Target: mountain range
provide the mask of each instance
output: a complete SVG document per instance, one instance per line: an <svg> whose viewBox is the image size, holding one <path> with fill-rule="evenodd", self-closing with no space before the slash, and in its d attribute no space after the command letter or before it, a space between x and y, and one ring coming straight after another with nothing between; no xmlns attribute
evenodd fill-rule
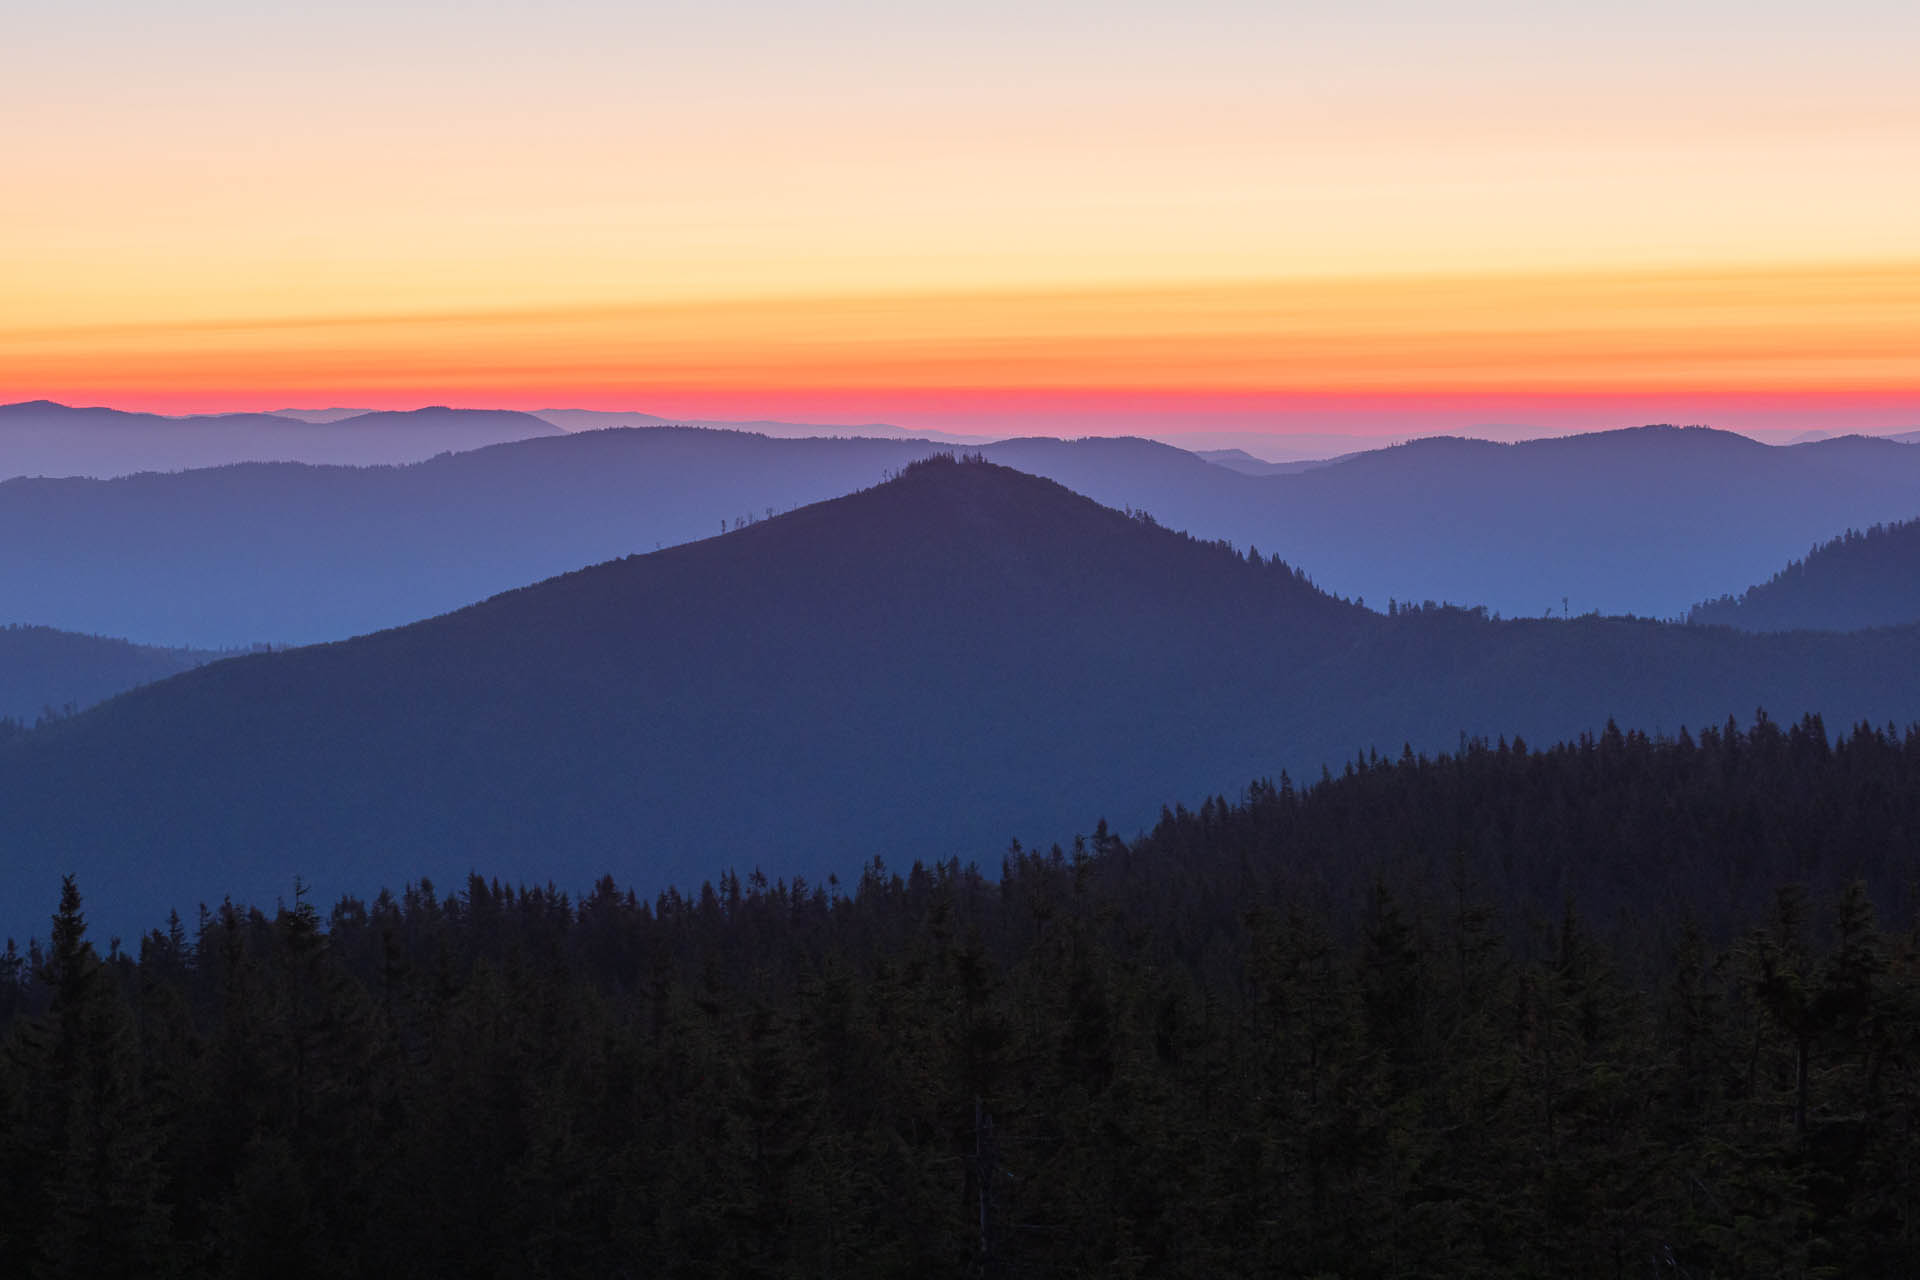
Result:
<svg viewBox="0 0 1920 1280"><path fill-rule="evenodd" d="M535 415L569 432L635 427L681 426L746 432L784 439L813 438L855 438L930 441L947 444L975 444L990 441L992 436L958 435L937 431L905 428L882 423L848 425L799 423L771 420L728 420L674 419L638 412L567 409L542 409Z"/></svg>
<svg viewBox="0 0 1920 1280"><path fill-rule="evenodd" d="M80 631L207 647L333 640L442 613L508 589L621 555L707 536L733 523L870 485L935 446L885 441L786 441L748 434L665 428L562 434L444 456L411 466L359 468L256 464L114 479L17 480L0 483L0 598L15 618Z"/></svg>
<svg viewBox="0 0 1920 1280"><path fill-rule="evenodd" d="M647 427L548 435L385 469L255 464L112 480L16 480L0 483L0 593L6 620L199 648L325 641L416 620L580 566L701 537L745 519L848 493L943 447L917 440L781 439L734 431ZM987 459L1050 478L1110 506L1147 511L1170 527L1283 555L1332 591L1383 607L1391 600L1449 600L1512 615L1571 612L1681 616L1694 604L1762 580L1811 544L1842 531L1920 514L1920 448L1856 436L1784 448L1709 429L1655 427L1506 445L1459 439L1423 440L1285 474L1243 475L1167 445L1127 438L1015 439L981 447Z"/></svg>
<svg viewBox="0 0 1920 1280"><path fill-rule="evenodd" d="M546 420L514 411L433 407L404 412L322 411L293 416L268 413L237 413L172 417L97 407L73 408L46 400L0 405L0 479L22 476L84 476L100 478L211 467L249 461L279 461L366 466L420 461L438 454L561 432Z"/></svg>
<svg viewBox="0 0 1920 1280"><path fill-rule="evenodd" d="M1352 454L1346 454L1336 458L1326 459L1274 462L1259 458L1239 448L1209 450L1194 450L1196 455L1209 462L1243 474L1258 476L1288 474L1327 465L1331 462L1344 460Z"/></svg>
<svg viewBox="0 0 1920 1280"><path fill-rule="evenodd" d="M1885 440L1849 437L1790 447L1766 446L1725 431L1657 426L1504 445L1463 439L1430 439L1358 455L1336 464L1264 481L1276 507L1258 543L1310 567L1322 583L1378 604L1388 597L1479 603L1513 617L1559 611L1680 617L1694 602L1763 578L1807 545L1845 529L1920 514L1920 450Z"/></svg>
<svg viewBox="0 0 1920 1280"><path fill-rule="evenodd" d="M1309 775L1361 752L1451 747L1462 734L1553 739L1619 722L1651 730L1816 711L1834 724L1920 717L1919 630L1774 636L1619 619L1493 622L1478 611L1419 607L1384 616L1328 596L1287 565L1187 537L1002 466L932 460L884 484L702 541L570 573L425 622L341 643L228 659L137 690L0 748L0 901L40 904L61 871L80 874L96 919L109 928L166 900L190 914L198 894L268 902L302 875L321 895L392 878L396 870L461 878L470 870L579 888L607 871L642 886L691 885L728 867L811 878L852 873L867 859L996 858L1011 840L1060 841L1106 817L1123 833L1151 822L1161 802L1192 801L1286 769Z"/></svg>

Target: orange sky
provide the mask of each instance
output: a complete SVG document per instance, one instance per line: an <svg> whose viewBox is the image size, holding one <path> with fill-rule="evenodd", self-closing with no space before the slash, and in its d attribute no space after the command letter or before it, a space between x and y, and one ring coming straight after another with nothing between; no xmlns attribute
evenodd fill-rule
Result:
<svg viewBox="0 0 1920 1280"><path fill-rule="evenodd" d="M1577 19L1492 0L1433 11L1406 3L1361 4L1338 16L1223 0L1184 6L986 3L939 14L866 3L738 4L653 12L603 2L341 5L284 14L226 0L186 0L162 13L124 0L32 7L9 34L18 54L1 89L0 400L44 398L169 409L440 402L629 408L679 416L769 416L1002 430L1065 422L1086 431L1226 423L1286 430L1335 421L1391 432L1426 403L1461 421L1607 422L1606 414L1805 426L1920 426L1920 108L1908 63L1920 31L1911 6L1844 2L1819 14L1775 3L1623 3Z"/></svg>
<svg viewBox="0 0 1920 1280"><path fill-rule="evenodd" d="M1920 262L1795 268L1449 275L1094 289L845 295L587 307L12 328L0 348L0 385L63 400L144 405L164 409L257 407L293 401L411 404L447 400L538 408L564 404L710 416L785 414L837 420L907 417L932 425L965 426L971 402L988 421L1038 421L1073 408L1080 425L1145 404L1212 423L1228 405L1237 421L1257 423L1262 402L1283 417L1342 416L1341 399L1402 406L1423 396L1524 412L1526 403L1633 394L1699 410L1723 397L1733 418L1778 398L1816 414L1824 396L1852 420L1898 425L1914 412L1920 376Z"/></svg>

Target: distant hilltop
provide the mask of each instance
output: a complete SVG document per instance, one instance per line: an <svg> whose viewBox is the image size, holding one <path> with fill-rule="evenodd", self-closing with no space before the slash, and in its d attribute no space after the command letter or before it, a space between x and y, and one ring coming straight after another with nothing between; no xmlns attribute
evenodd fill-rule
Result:
<svg viewBox="0 0 1920 1280"><path fill-rule="evenodd" d="M906 428L884 423L846 424L799 423L775 420L725 420L666 418L642 412L571 409L540 409L534 415L568 432L624 427L685 426L742 431L778 438L857 438L921 440L952 444L980 444L995 438L987 435L959 435L945 432Z"/></svg>

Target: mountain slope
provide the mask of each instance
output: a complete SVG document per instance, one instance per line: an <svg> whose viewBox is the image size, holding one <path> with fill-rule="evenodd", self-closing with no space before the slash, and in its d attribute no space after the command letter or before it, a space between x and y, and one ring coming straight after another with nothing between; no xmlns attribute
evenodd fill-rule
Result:
<svg viewBox="0 0 1920 1280"><path fill-rule="evenodd" d="M737 520L839 495L877 481L933 446L878 441L778 441L737 433L659 429L559 435L446 456L406 467L348 468L258 464L111 480L16 480L0 484L0 604L17 620L164 642L215 645L318 642L410 622L588 564L709 535Z"/></svg>
<svg viewBox="0 0 1920 1280"><path fill-rule="evenodd" d="M325 894L415 870L457 876L471 870L578 886L607 871L644 885L696 882L728 865L793 875L851 874L867 856L993 859L1009 839L1060 840L1104 814L1126 831L1148 822L1163 801L1195 799L1280 769L1313 770L1358 748L1451 745L1462 730L1550 738L1598 728L1610 714L1649 728L1722 721L1764 705L1780 718L1821 710L1835 720L1920 716L1912 633L1775 638L1644 623L1492 623L1462 611L1407 612L1390 620L1326 597L1285 567L1193 541L999 466L947 463L916 467L894 482L703 542L571 573L414 626L317 648L239 658L134 692L0 752L0 805L8 812L0 900L41 901L55 869L78 870L103 918L164 886L269 900L302 874Z"/></svg>
<svg viewBox="0 0 1920 1280"><path fill-rule="evenodd" d="M253 462L277 461L366 466L420 461L440 453L559 433L557 427L531 415L501 410L459 410L436 407L408 412L352 413L315 420L261 413L202 415L175 418L103 408L73 408L44 400L0 406L0 480L20 476L84 476L102 478Z"/></svg>
<svg viewBox="0 0 1920 1280"><path fill-rule="evenodd" d="M269 463L113 480L22 480L0 483L0 604L15 620L162 642L211 646L325 641L410 622L588 564L699 538L740 521L849 493L940 449L927 441L791 440L689 427L602 431L517 442L398 468L321 468ZM1031 440L990 447L987 454L1099 494L1112 505L1206 507L1216 469L1179 450L1138 440Z"/></svg>
<svg viewBox="0 0 1920 1280"><path fill-rule="evenodd" d="M1803 560L1794 560L1770 579L1741 593L1698 604L1688 613L1690 622L1733 626L1750 631L1820 630L1847 631L1920 622L1920 519L1902 523L1872 526L1863 534L1854 530L1812 549Z"/></svg>
<svg viewBox="0 0 1920 1280"><path fill-rule="evenodd" d="M92 705L136 686L153 682L227 655L203 651L145 646L100 636L69 633L44 627L12 625L0 627L0 719L29 724L49 713L58 714Z"/></svg>

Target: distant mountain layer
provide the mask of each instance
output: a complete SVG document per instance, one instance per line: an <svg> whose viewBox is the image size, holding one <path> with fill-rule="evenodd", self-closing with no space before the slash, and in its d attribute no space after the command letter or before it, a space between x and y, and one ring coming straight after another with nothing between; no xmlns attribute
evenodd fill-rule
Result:
<svg viewBox="0 0 1920 1280"><path fill-rule="evenodd" d="M984 442L992 437L957 435L936 431L906 428L880 423L846 425L797 423L772 420L737 421L665 418L639 412L607 411L570 409L546 409L537 411L537 416L565 430L573 432L628 427L685 426L750 432L782 439L815 438L861 438L934 441L951 444Z"/></svg>
<svg viewBox="0 0 1920 1280"><path fill-rule="evenodd" d="M1337 459L1327 459L1274 462L1256 457L1238 448L1210 450L1195 450L1196 455L1207 461L1242 474L1258 476L1289 474L1324 466Z"/></svg>
<svg viewBox="0 0 1920 1280"><path fill-rule="evenodd" d="M1380 606L1389 597L1483 604L1513 617L1560 611L1563 595L1572 611L1681 617L1694 602L1760 579L1811 543L1844 528L1909 517L1920 508L1920 451L1890 441L1849 437L1790 447L1765 446L1735 434L1700 428L1651 427L1504 445L1457 439L1431 439L1358 455L1334 465L1265 480L1272 501L1270 529L1233 531L1310 568L1320 582Z"/></svg>
<svg viewBox="0 0 1920 1280"><path fill-rule="evenodd" d="M410 622L594 562L707 536L733 524L875 483L936 446L886 441L782 441L738 433L663 428L553 436L441 457L406 467L353 468L258 464L111 480L18 480L0 483L0 607L17 619L159 642L213 647L331 640Z"/></svg>
<svg viewBox="0 0 1920 1280"><path fill-rule="evenodd" d="M315 424L335 422L369 413L374 411L363 408L334 407L317 409L283 408L270 411L273 416L292 419Z"/></svg>
<svg viewBox="0 0 1920 1280"><path fill-rule="evenodd" d="M441 453L559 433L553 425L528 414L498 410L469 410L434 407L407 412L319 411L293 416L253 413L168 417L103 408L72 408L44 400L0 406L0 479L21 476L83 476L100 478L218 466L242 462L281 461L365 466L419 461Z"/></svg>
<svg viewBox="0 0 1920 1280"><path fill-rule="evenodd" d="M945 446L919 441L777 438L720 430L656 428L555 434L387 470L254 466L102 481L0 482L0 619L203 647L328 640L411 621L583 565L704 536L741 519L849 493ZM1835 530L1912 517L1920 508L1920 449L1854 437L1782 449L1703 429L1649 428L1512 445L1442 438L1366 453L1298 473L1248 477L1168 446L1135 439L1014 439L979 448L988 459L1055 480L1110 506L1149 511L1165 525L1283 555L1332 590L1383 608L1391 598L1481 604L1508 615L1595 611L1681 617L1693 603L1757 581Z"/></svg>
<svg viewBox="0 0 1920 1280"><path fill-rule="evenodd" d="M1920 523L1919 519L1891 525L1874 525L1863 534L1855 530L1812 549L1803 560L1793 561L1771 578L1736 597L1730 595L1696 605L1689 613L1690 622L1733 626L1752 631L1824 630L1847 631L1920 622Z"/></svg>
<svg viewBox="0 0 1920 1280"><path fill-rule="evenodd" d="M886 484L704 541L571 573L430 621L344 643L233 659L154 684L0 749L0 902L43 904L60 871L77 872L103 931L218 892L267 903L304 876L320 897L419 871L457 879L470 871L580 888L605 871L643 888L694 884L728 866L793 876L852 875L867 857L996 859L1011 838L1044 843L1086 830L1103 814L1125 833L1151 822L1163 802L1197 800L1283 769L1312 774L1356 750L1451 747L1462 733L1553 739L1619 722L1652 730L1819 710L1831 725L1920 717L1919 631L1777 636L1622 620L1492 622L1461 610L1401 610L1391 619L1329 598L1284 566L1192 540L1003 467L933 462Z"/></svg>
<svg viewBox="0 0 1920 1280"><path fill-rule="evenodd" d="M45 627L12 625L0 628L0 719L29 725L46 715L61 715L90 706L133 687L159 680L226 655L187 649L156 648L98 636L64 632Z"/></svg>

